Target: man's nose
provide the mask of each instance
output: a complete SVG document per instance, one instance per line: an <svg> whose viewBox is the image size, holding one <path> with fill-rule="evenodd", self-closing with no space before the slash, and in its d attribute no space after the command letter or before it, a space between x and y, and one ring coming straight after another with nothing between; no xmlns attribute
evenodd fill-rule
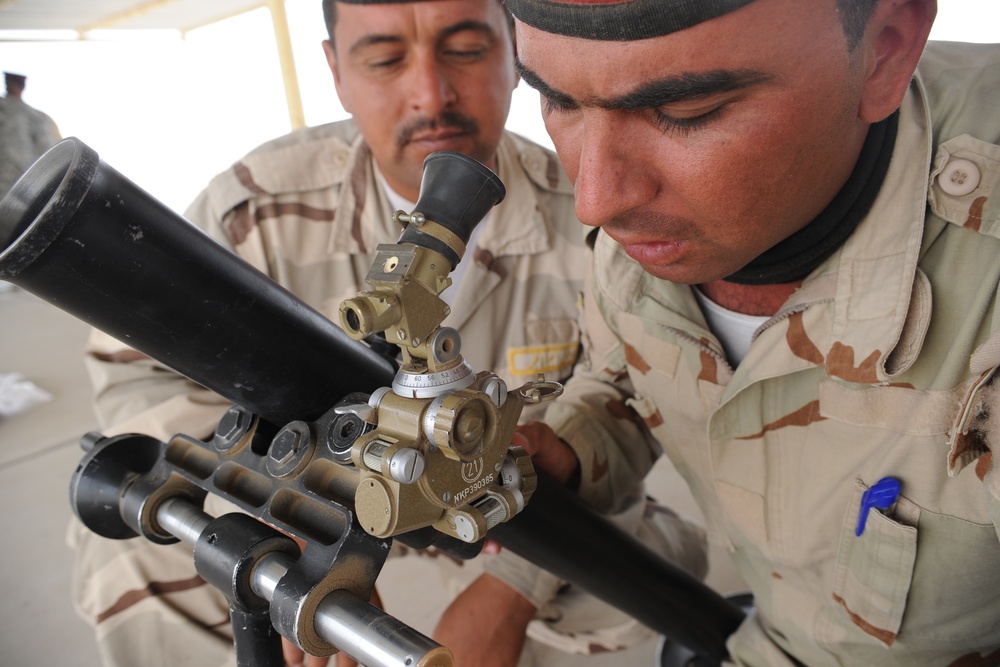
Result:
<svg viewBox="0 0 1000 667"><path fill-rule="evenodd" d="M579 220L587 225L598 226L647 203L654 197L658 189L656 174L645 158L646 147L641 143L649 139L631 135L629 114L603 111L584 119L575 185L576 214Z"/></svg>
<svg viewBox="0 0 1000 667"><path fill-rule="evenodd" d="M410 88L410 103L413 108L421 111L430 117L434 117L442 111L454 105L458 99L458 93L445 67L440 64L435 58L418 58L414 66L412 84Z"/></svg>

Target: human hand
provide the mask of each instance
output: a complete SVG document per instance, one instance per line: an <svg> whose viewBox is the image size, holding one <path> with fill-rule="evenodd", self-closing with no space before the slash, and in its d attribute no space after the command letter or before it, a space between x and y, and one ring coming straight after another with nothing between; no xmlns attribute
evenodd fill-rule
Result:
<svg viewBox="0 0 1000 667"><path fill-rule="evenodd" d="M297 645L282 636L282 651L284 662L287 667L326 667L330 659L329 657L319 657L306 654ZM353 667L357 664L346 663L343 667ZM342 667L340 663L338 655L337 667Z"/></svg>
<svg viewBox="0 0 1000 667"><path fill-rule="evenodd" d="M282 649L284 661L287 667L327 667L331 657L320 657L309 655L292 642L282 637ZM358 663L344 652L335 653L335 667L358 667ZM376 589L373 589L369 602L374 606L380 609L384 609L381 599Z"/></svg>
<svg viewBox="0 0 1000 667"><path fill-rule="evenodd" d="M511 445L524 449L529 455L534 466L551 477L558 483L576 490L579 485L580 468L579 461L573 449L555 434L547 424L535 421L518 426L512 438ZM497 555L501 549L500 545L491 539L487 539L484 544L483 553Z"/></svg>
<svg viewBox="0 0 1000 667"><path fill-rule="evenodd" d="M483 574L455 599L444 612L434 632L434 639L451 650L455 659L455 667L514 667L518 662L526 637L527 626L535 614L535 606L519 593L492 575Z"/></svg>
<svg viewBox="0 0 1000 667"><path fill-rule="evenodd" d="M326 667L329 663L331 657L319 657L306 654L292 642L282 637L282 648L284 660L286 667ZM358 663L353 658L342 652L336 654L335 659L335 667L358 667Z"/></svg>
<svg viewBox="0 0 1000 667"><path fill-rule="evenodd" d="M530 455L532 463L562 485L578 486L580 471L579 461L573 449L564 441L546 424L535 421L518 426L512 439L512 445L523 448Z"/></svg>

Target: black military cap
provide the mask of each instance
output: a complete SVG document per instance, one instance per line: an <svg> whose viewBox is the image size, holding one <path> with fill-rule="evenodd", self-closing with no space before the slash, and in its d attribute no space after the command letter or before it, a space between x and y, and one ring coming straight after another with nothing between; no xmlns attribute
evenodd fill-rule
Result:
<svg viewBox="0 0 1000 667"><path fill-rule="evenodd" d="M542 31L568 36L596 40L630 41L657 37L689 28L697 24L723 15L749 4L753 0L504 0L516 19Z"/></svg>

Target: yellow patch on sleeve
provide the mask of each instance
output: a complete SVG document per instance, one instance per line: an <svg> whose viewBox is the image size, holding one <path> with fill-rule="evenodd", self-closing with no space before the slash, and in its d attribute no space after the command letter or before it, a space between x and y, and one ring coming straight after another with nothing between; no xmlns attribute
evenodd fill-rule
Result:
<svg viewBox="0 0 1000 667"><path fill-rule="evenodd" d="M576 361L579 344L575 342L536 346L514 347L508 349L508 367L512 375L533 377L540 373L554 373L571 368Z"/></svg>

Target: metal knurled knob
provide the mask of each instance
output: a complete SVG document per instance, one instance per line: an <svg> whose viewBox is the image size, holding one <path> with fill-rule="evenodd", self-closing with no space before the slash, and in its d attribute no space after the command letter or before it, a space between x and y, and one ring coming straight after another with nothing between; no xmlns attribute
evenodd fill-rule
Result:
<svg viewBox="0 0 1000 667"><path fill-rule="evenodd" d="M483 447L484 440L490 420L489 406L483 398L475 394L464 394L460 392L454 392L441 397L428 409L429 413L425 426L430 426L429 432L424 431L434 444L440 448L445 456L454 460L468 461L479 455Z"/></svg>

